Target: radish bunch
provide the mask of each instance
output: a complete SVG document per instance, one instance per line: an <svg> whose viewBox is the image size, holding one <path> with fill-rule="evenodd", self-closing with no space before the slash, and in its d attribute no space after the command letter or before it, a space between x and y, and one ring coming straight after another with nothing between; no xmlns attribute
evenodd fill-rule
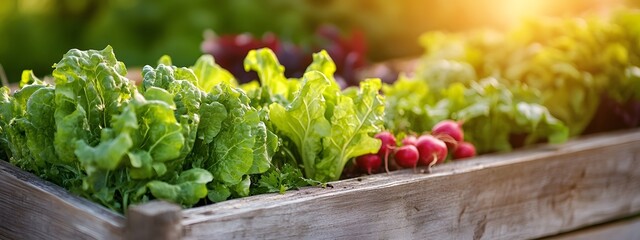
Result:
<svg viewBox="0 0 640 240"><path fill-rule="evenodd" d="M378 152L374 154L368 154L356 158L356 164L359 169L370 174L377 172L384 166L388 173L389 158L394 160L391 164L396 163L392 167L409 168L415 168L418 166L427 166L429 172L431 166L445 162L449 153L451 153L452 160L456 160L473 157L477 154L473 144L464 141L464 133L462 129L461 123L450 120L445 120L436 124L432 129L431 134L424 134L420 136L409 135L403 138L398 147L396 139L392 133L386 131L378 133L375 137L381 140L382 144Z"/></svg>
<svg viewBox="0 0 640 240"><path fill-rule="evenodd" d="M381 167L384 159L385 161L385 170L388 162L389 155L393 153L393 151L397 145L396 143L396 139L392 133L386 131L378 133L375 137L381 140L382 143L380 148L377 153L373 154L368 154L360 156L356 158L356 164L360 170L364 171L370 174L373 173L378 172Z"/></svg>
<svg viewBox="0 0 640 240"><path fill-rule="evenodd" d="M452 156L453 160L456 160L473 157L476 155L476 150L474 145L468 142L464 142L464 133L462 129L461 122L457 122L450 120L444 120L435 125L432 129L432 134L438 138L444 140L449 150L452 151Z"/></svg>

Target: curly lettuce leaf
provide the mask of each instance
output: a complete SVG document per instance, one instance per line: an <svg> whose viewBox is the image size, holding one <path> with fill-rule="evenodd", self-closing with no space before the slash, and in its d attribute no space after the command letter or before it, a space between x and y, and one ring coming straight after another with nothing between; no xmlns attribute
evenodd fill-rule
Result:
<svg viewBox="0 0 640 240"><path fill-rule="evenodd" d="M188 68L180 68L160 64L155 69L149 66L143 67L143 81L141 90L144 92L145 98L152 100L161 100L166 102L172 106L175 110L174 115L181 127L185 142L180 150L180 159L185 159L189 154L194 146L200 121L200 106L205 93L199 90L193 83L197 82L195 75Z"/></svg>
<svg viewBox="0 0 640 240"><path fill-rule="evenodd" d="M336 72L336 68L335 64L332 59L326 51L323 50L319 52L312 55L313 59L312 63L307 67L306 72L318 71L324 75L329 81L329 86L325 88L323 95L326 103L327 108L325 112L325 118L330 119L333 114L333 109L337 103L337 99L340 92L340 87L334 77L334 73Z"/></svg>
<svg viewBox="0 0 640 240"><path fill-rule="evenodd" d="M73 161L75 157L73 144L67 144L79 140L93 144L100 138L101 130L109 125L112 116L119 114L122 105L130 98L133 87L129 80L125 78L126 69L123 63L116 60L112 47L108 46L104 49L83 51L75 49L68 51L63 57L61 61L54 65L53 76L56 82L55 93L55 102L56 106L55 113L56 130L55 142L57 155L65 162Z"/></svg>
<svg viewBox="0 0 640 240"><path fill-rule="evenodd" d="M232 74L227 71L217 64L215 62L214 58L210 55L202 55L191 68L195 74L197 79L198 79L197 84L198 88L199 88L206 92L210 92L216 84L224 83L233 86L238 86L237 82Z"/></svg>
<svg viewBox="0 0 640 240"><path fill-rule="evenodd" d="M209 171L215 179L209 184L212 192L208 194L217 201L225 197L229 197L231 193L237 196L242 196L247 190L238 186L246 186L240 184L247 179L246 175L260 173L269 169L271 158L277 146L277 137L267 129L259 117L256 110L249 106L250 100L243 92L232 87L227 82L231 81L213 61L211 57L203 56L192 68L179 68L172 66L159 65L155 69L147 66L143 70L144 77L143 88L147 93L155 88L165 89L172 97L176 107L175 116L180 122L186 142L185 146L191 146L182 150L185 160L184 167L199 167ZM228 190L229 195L225 194Z"/></svg>
<svg viewBox="0 0 640 240"><path fill-rule="evenodd" d="M382 91L385 97L385 120L384 122L386 129L390 129L396 132L414 132L421 133L429 130L436 123L429 120L434 118L430 117L431 113L428 106L434 100L428 84L424 81L412 79L401 76L394 84L383 84Z"/></svg>
<svg viewBox="0 0 640 240"><path fill-rule="evenodd" d="M335 87L335 82L327 78L323 73L316 71L308 71L302 78L300 90L295 92L292 100L289 104L275 103L269 104L269 119L278 132L292 141L304 165L305 177L324 182L338 179L345 165L351 158L368 153L376 152L380 145L380 141L372 137L374 133L379 131L382 124L384 112L384 105L382 97L378 93L381 86L380 80L369 80L361 83L361 91L341 92ZM309 67L321 69L321 61L330 61L330 59L322 58L323 54L317 54L316 59L318 65ZM326 101L327 96L333 97L331 101ZM326 62L325 66L332 66ZM330 68L326 73L331 73Z"/></svg>
<svg viewBox="0 0 640 240"><path fill-rule="evenodd" d="M147 135L143 135L145 141L141 147L149 152L154 161L163 162L176 159L182 155L180 151L184 143L184 137L181 132L181 127L173 115L173 112L167 103L156 101L149 101L136 108L141 118L139 121L143 123L141 129Z"/></svg>
<svg viewBox="0 0 640 240"><path fill-rule="evenodd" d="M331 127L329 120L325 118L326 105L323 95L324 91L330 84L327 78L322 74L315 71L305 73L302 82L302 88L296 93L292 102L286 106L276 103L269 105L269 114L272 124L283 134L293 141L298 151L301 155L301 160L305 167L305 173L307 177L311 178L315 177L317 155L322 151L322 138L330 135Z"/></svg>
<svg viewBox="0 0 640 240"><path fill-rule="evenodd" d="M243 85L243 88L247 89L248 96L251 96L251 105L257 108L268 107L268 105L274 102L285 104L292 100L296 91L301 87L299 81L286 79L284 72L284 67L279 62L274 52L270 49L266 48L252 50L248 53L244 61L244 65L245 71L257 71L260 83L259 89L254 82Z"/></svg>
<svg viewBox="0 0 640 240"><path fill-rule="evenodd" d="M377 152L381 145L381 141L371 136L381 131L384 115L384 99L378 92L381 87L381 83L380 79L369 79L361 82L359 91L352 95L340 95L334 110L334 114L331 119L331 134L323 139L323 148L322 157L316 164L317 172L313 179L324 182L339 179L345 164L352 158L361 155Z"/></svg>
<svg viewBox="0 0 640 240"><path fill-rule="evenodd" d="M253 148L255 144L255 138L252 126L257 125L260 121L256 111L248 106L249 100L247 96L242 92L232 88L224 83L216 86L212 94L217 95L217 100L230 110L227 117L223 122L222 129L214 140L216 144L211 144L212 154L206 165L213 175L216 180L231 185L239 183L244 175L249 171L253 163Z"/></svg>
<svg viewBox="0 0 640 240"><path fill-rule="evenodd" d="M278 145L278 139L260 119L257 110L249 106L249 100L243 92L229 86L211 59L204 57L192 69L171 66L170 58L164 57L156 68L146 66L143 70L143 82L140 93L124 76L126 72L124 65L116 60L111 47L99 51L93 50L83 51L72 49L54 67L55 87L40 81L30 70L23 73L22 88L11 97L8 88L3 88L0 97L0 138L3 149L13 163L68 188L73 192L118 211L125 209L129 204L145 202L152 198L160 198L190 206L209 194L207 185L229 190L227 197L248 195L251 182L250 174L258 174L269 170L271 159Z"/></svg>
<svg viewBox="0 0 640 240"><path fill-rule="evenodd" d="M186 68L179 68L172 66L166 66L161 64L154 69L149 66L143 68L144 79L143 84L143 89L151 89L155 86L166 90L173 96L173 100L176 104L175 116L180 122L186 142L181 152L181 157L187 160L187 165L201 166L201 162L209 156L204 156L187 158L191 153L194 147L209 145L222 129L222 121L226 119L228 114L226 109L222 104L217 101L213 95L207 93L195 84L206 84L198 79L193 70ZM209 72L214 70L199 69L200 71ZM207 68L207 66L200 66L203 64L195 64L201 68ZM204 144L196 143L197 140L204 141ZM208 81L219 81L214 79L208 79Z"/></svg>
<svg viewBox="0 0 640 240"><path fill-rule="evenodd" d="M32 70L24 70L22 73L20 82L19 83L19 87L22 88L26 86L27 85L45 85L44 81L41 80L35 76Z"/></svg>
<svg viewBox="0 0 640 240"><path fill-rule="evenodd" d="M443 99L439 101L440 107L444 108L449 112L452 119L464 121L465 138L476 146L478 152L507 151L511 150L513 146L512 138L521 135L525 135L524 145L532 144L544 138L553 143L558 143L566 141L569 135L568 128L560 121L551 115L548 109L537 103L526 100L527 89L519 89L513 90L493 79L484 79L478 83L474 83L468 88L460 84L453 84L443 92Z"/></svg>
<svg viewBox="0 0 640 240"><path fill-rule="evenodd" d="M54 91L52 87L41 85L44 82L34 82L33 84L25 85L22 89L15 93L13 97L6 97L3 108L3 119L9 119L8 122L3 123L3 134L6 140L6 145L12 154L9 160L14 164L20 167L37 173L38 174L43 174L42 168L46 166L47 162L52 163L58 162L53 143L53 137L55 133L55 129L50 128L54 123L53 117L54 107L53 99Z"/></svg>
<svg viewBox="0 0 640 240"><path fill-rule="evenodd" d="M271 49L262 48L264 49L251 50L247 55L244 61L244 65L245 71L253 70L257 72L262 85L271 96L279 95L286 96L289 92L287 80L284 74L285 69L279 62L277 58Z"/></svg>
<svg viewBox="0 0 640 240"><path fill-rule="evenodd" d="M268 130L264 122L260 122L254 127L253 131L255 136L255 143L253 149L253 161L252 166L248 172L250 174L257 174L265 172L271 168L271 160L273 157L278 146L278 137L272 132Z"/></svg>
<svg viewBox="0 0 640 240"><path fill-rule="evenodd" d="M123 110L121 114L113 116L110 128L103 128L99 143L93 146L82 140L77 140L75 154L80 161L87 175L84 181L84 189L95 197L107 202L112 201L104 198L101 193L106 192L113 192L118 190L131 192L135 189L128 189L125 180L115 177L129 173L132 179L141 180L160 177L169 172L175 172L180 164L166 165L180 157L180 149L185 142L179 125L174 117L172 107L165 102L154 100L145 100L141 95L137 95Z"/></svg>

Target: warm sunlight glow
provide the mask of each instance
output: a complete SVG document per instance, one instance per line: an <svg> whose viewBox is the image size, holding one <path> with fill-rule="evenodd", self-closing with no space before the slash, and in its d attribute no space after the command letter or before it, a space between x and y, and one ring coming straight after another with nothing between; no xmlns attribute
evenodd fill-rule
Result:
<svg viewBox="0 0 640 240"><path fill-rule="evenodd" d="M498 21L496 26L509 27L518 22L524 18L539 16L570 16L583 13L596 14L606 14L609 10L622 5L624 1L620 0L590 0L586 1L576 0L495 0L491 1L482 1L486 4L491 4L491 11L495 13L494 19Z"/></svg>
<svg viewBox="0 0 640 240"><path fill-rule="evenodd" d="M496 10L502 12L502 13L507 24L508 25L524 17L529 17L541 14L542 6L547 1L533 0L508 0L503 2L503 4L499 6Z"/></svg>

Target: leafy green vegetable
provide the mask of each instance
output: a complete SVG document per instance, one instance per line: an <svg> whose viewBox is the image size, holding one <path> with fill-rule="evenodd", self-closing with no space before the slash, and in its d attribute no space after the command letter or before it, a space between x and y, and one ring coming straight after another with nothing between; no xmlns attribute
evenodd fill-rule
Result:
<svg viewBox="0 0 640 240"><path fill-rule="evenodd" d="M547 109L536 101L536 92L521 85L510 88L493 78L483 79L478 82L472 81L466 86L461 83L452 83L435 93L431 92L431 88L426 80L401 78L392 85L387 85L382 88L387 99L386 114L386 127L397 132L420 132L429 131L436 123L445 119L454 119L463 121L466 141L472 142L480 153L512 150L513 144L531 144L545 138L554 143L566 141L568 137L568 128L560 121L553 117ZM525 140L521 143L514 143L512 138L524 136Z"/></svg>
<svg viewBox="0 0 640 240"><path fill-rule="evenodd" d="M301 155L301 160L305 167L306 176L314 179L317 154L322 151L322 138L330 135L331 126L329 120L326 119L324 115L326 108L322 95L325 88L329 85L329 81L321 74L316 72L309 72L304 75L302 84L302 88L291 103L286 107L280 104L274 103L269 107L269 115L272 122L282 133L291 139L298 148L297 150Z"/></svg>
<svg viewBox="0 0 640 240"><path fill-rule="evenodd" d="M219 201L219 196L229 195L225 193L231 189L231 193L235 193L242 196L247 190L238 187L232 188L247 179L246 174L259 173L269 169L251 169L254 164L258 166L269 165L271 159L268 155L263 158L256 158L254 155L254 149L261 149L265 152L268 148L272 152L276 150L271 148L275 145L268 145L265 138L266 134L266 130L261 122L256 110L249 106L249 100L243 92L232 88L225 84L220 84L215 87L212 93L217 99L222 104L230 111L222 123L222 129L216 136L211 144L201 143L209 150L205 152L199 152L206 155L195 156L204 159L203 165L213 174L215 180L210 186L210 191L222 191L217 198L209 198L213 201Z"/></svg>
<svg viewBox="0 0 640 240"><path fill-rule="evenodd" d="M359 92L347 95L339 95L337 101L331 121L331 131L329 136L323 139L323 146L322 159L317 163L316 167L318 171L315 179L321 181L335 180L339 178L345 165L349 159L365 154L377 152L381 144L380 140L371 136L381 131L381 127L383 123L384 107L383 99L378 92L381 87L381 81L378 79L372 79L361 82Z"/></svg>
<svg viewBox="0 0 640 240"><path fill-rule="evenodd" d="M227 83L233 81L232 75L213 63L213 58L205 57L199 59L195 66L191 68L179 68L160 64L154 69L148 66L143 69L144 76L143 87L147 92L155 87L166 89L172 95L177 107L175 114L177 119L181 119L183 134L191 147L182 150L187 161L184 166L200 167L209 170L213 177L213 181L209 185L209 191L208 195L212 201L221 201L234 194L238 196L246 196L251 179L245 176L251 174L258 174L268 170L273 153L277 147L277 137L266 129L265 125L260 119L256 110L249 105L249 99L244 92L234 88Z"/></svg>
<svg viewBox="0 0 640 240"><path fill-rule="evenodd" d="M11 97L8 95L9 89L3 87L2 114L3 145L8 149L4 149L9 155L9 160L14 164L22 168L41 174L41 167L45 166L47 160L57 162L54 152L52 137L54 133L50 128L53 117L53 109L52 102L53 94L51 88L35 82L33 85L27 85ZM45 114L46 117L41 117L37 114ZM32 151L37 154L31 154Z"/></svg>
<svg viewBox="0 0 640 240"><path fill-rule="evenodd" d="M188 206L192 205L196 203L207 195L206 183L212 181L213 177L209 172L203 169L194 168L181 172L175 184L171 184L160 181L152 181L147 184L147 186L150 190L152 194L158 198L174 202L182 203Z"/></svg>
<svg viewBox="0 0 640 240"><path fill-rule="evenodd" d="M213 184L209 184L207 188L209 189L209 191L207 195L207 198L213 202L219 202L224 201L230 197L231 197L231 191L228 186L221 184L223 183L211 183Z"/></svg>
<svg viewBox="0 0 640 240"><path fill-rule="evenodd" d="M325 51L314 55L314 62L308 69L301 80L293 79L285 80L282 74L281 66L276 62L273 53L267 50L250 51L245 64L246 69L258 69L264 95L255 95L254 101L268 104L268 117L276 132L292 142L295 149L288 152L299 154L295 157L302 161L306 177L323 182L334 180L339 178L346 163L352 158L367 153L374 153L379 147L380 141L370 136L380 130L384 108L382 97L378 93L381 84L379 80L368 80L361 85L362 91L351 94L341 92L333 77L335 66Z"/></svg>
<svg viewBox="0 0 640 240"><path fill-rule="evenodd" d="M87 175L83 185L83 189L99 200L108 203L116 200L111 198L117 191L123 194L137 191L144 186L146 181L153 179L159 179L170 181L175 178L174 174L181 171L180 156L180 150L185 142L180 126L174 117L172 107L168 103L157 100L148 100L134 91L134 97L124 108L121 114L113 116L111 124L103 129L98 143L94 147L82 140L76 141L75 153ZM138 179L138 183L130 188L126 183L127 179L118 176L127 176L132 179ZM103 195L98 194L105 191L111 194ZM136 199L127 199L127 200L135 203ZM190 204L185 202L177 202L186 205ZM114 201L113 206L119 206ZM158 196L152 192L153 196ZM129 163L124 161L128 159Z"/></svg>
<svg viewBox="0 0 640 240"><path fill-rule="evenodd" d="M281 65L272 50L267 48L250 51L245 58L244 65L246 71L252 70L258 72L259 81L259 85L256 81L240 86L247 91L247 93L251 100L251 105L259 109L266 108L272 103L276 102L284 104L288 103L294 99L293 95L300 87L300 81L293 79L286 79L284 72L284 66Z"/></svg>
<svg viewBox="0 0 640 240"><path fill-rule="evenodd" d="M244 62L245 71L253 70L257 71L261 84L268 95L274 97L279 95L287 97L287 94L291 93L288 81L287 80L284 75L285 67L281 65L271 49L263 48L264 49L253 50L248 53Z"/></svg>
<svg viewBox="0 0 640 240"><path fill-rule="evenodd" d="M231 196L238 197L246 196L250 193L251 179L250 174L259 174L267 171L278 146L278 138L261 120L257 110L248 105L250 101L244 92L231 86L234 77L214 63L210 56L204 56L191 68L179 68L171 65L171 59L165 55L155 69L146 65L143 69L143 83L139 90L125 78L126 69L123 63L117 61L110 46L101 51L71 49L54 68L53 75L57 85L51 86L36 78L30 70L24 72L20 90L11 96L7 87L0 92L0 144L12 163L117 211L123 211L128 205L145 202L153 198L165 199L188 207L198 203L204 196L219 202Z"/></svg>
<svg viewBox="0 0 640 240"><path fill-rule="evenodd" d="M391 85L387 84L383 85L382 90L385 96L386 101L385 114L385 127L399 133L412 131L420 133L430 130L433 125L435 125L438 120L445 119L449 112L443 109L444 113L434 116L437 111L431 111L431 106L436 102L432 94L429 86L426 81L422 81L409 79L404 76L400 76L398 80Z"/></svg>
<svg viewBox="0 0 640 240"><path fill-rule="evenodd" d="M494 79L486 79L476 83L472 83L470 88L466 89L460 84L454 84L443 93L445 99L437 104L448 108L452 118L464 121L465 138L474 144L479 152L500 151L507 151L512 149L511 139L514 135L525 134L526 138L524 144L531 144L545 137L553 143L564 142L568 137L568 129L564 124L552 116L546 108L534 102L524 100L521 96L513 95L514 91L499 83Z"/></svg>
<svg viewBox="0 0 640 240"><path fill-rule="evenodd" d="M253 131L256 137L256 141L253 148L253 162L252 166L249 171L250 174L254 174L263 173L270 169L271 165L270 162L272 157L273 157L278 146L278 137L272 132L268 130L263 122L259 122Z"/></svg>
<svg viewBox="0 0 640 240"><path fill-rule="evenodd" d="M483 32L470 32L459 34L448 34L436 32L424 34L420 40L425 49L416 76L427 81L434 88L446 87L449 83L459 82L467 84L475 78L493 77L511 89L518 88L523 84L527 87L539 91L540 104L546 107L552 115L568 125L571 137L580 134L587 128L596 114L603 99L611 99L621 105L629 101L638 101L640 97L640 78L637 70L640 65L640 51L637 43L640 36L637 25L640 14L636 11L618 11L609 18L593 17L572 19L568 18L545 18L531 19L522 23L519 27L505 33ZM620 124L629 127L637 126L638 122L627 121ZM629 120L629 113L613 113ZM638 115L637 110L630 110L632 115Z"/></svg>
<svg viewBox="0 0 640 240"><path fill-rule="evenodd" d="M236 86L238 85L233 75L215 63L215 61L211 55L203 55L196 61L195 65L191 68L195 74L198 80L196 85L201 89L206 92L210 92L213 87L218 84L223 82L232 86Z"/></svg>
<svg viewBox="0 0 640 240"><path fill-rule="evenodd" d="M304 186L315 185L321 184L320 182L305 178L304 178L300 169L292 165L286 164L279 169L274 168L263 174L257 182L257 186L253 190L252 194L273 193L277 193L284 194L288 190L297 189Z"/></svg>
<svg viewBox="0 0 640 240"><path fill-rule="evenodd" d="M252 130L251 124L259 124L259 119L257 113L248 107L248 98L242 96L242 92L231 90L228 86L218 85L223 88L215 89L219 91L219 100L223 102L230 110L229 115L223 123L224 130L219 133L216 139L220 139L212 146L212 156L206 164L216 179L228 184L236 184L242 181L243 175L249 171L253 163L253 147L255 143L255 139Z"/></svg>
<svg viewBox="0 0 640 240"><path fill-rule="evenodd" d="M175 110L173 114L175 118L179 123L181 127L182 134L186 142L182 146L180 153L180 158L185 159L192 149L199 134L202 137L207 131L198 132L199 128L203 128L208 125L214 128L222 123L217 118L205 122L200 126L201 121L200 112L201 103L204 97L205 93L201 91L194 85L196 78L192 71L186 68L178 68L174 66L167 66L161 63L154 69L148 65L143 68L143 81L141 90L144 92L146 98L156 100L162 100L170 104ZM226 111L222 106L222 109L216 109L221 112ZM168 57L164 61L171 61Z"/></svg>

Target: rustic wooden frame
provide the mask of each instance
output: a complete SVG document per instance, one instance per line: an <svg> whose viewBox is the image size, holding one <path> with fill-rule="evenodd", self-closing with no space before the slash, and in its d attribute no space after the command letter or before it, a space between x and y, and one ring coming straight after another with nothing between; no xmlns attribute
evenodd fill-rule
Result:
<svg viewBox="0 0 640 240"><path fill-rule="evenodd" d="M445 239L517 239L550 236L634 215L640 214L640 129L585 137L560 145L543 145L510 153L484 155L471 160L436 166L431 174L422 174L407 170L334 182L326 189L313 187L281 194L270 194L228 201L207 206L184 210L163 202L154 202L130 208L126 218L85 200L74 196L54 185L41 180L4 162L0 162L0 238L53 238L138 239L142 238L167 239L183 238L188 239L273 238L375 239L422 238Z"/></svg>
<svg viewBox="0 0 640 240"><path fill-rule="evenodd" d="M0 239L102 239L124 235L124 217L90 201L73 195L64 189L52 183L43 180L32 174L23 171L0 159Z"/></svg>
<svg viewBox="0 0 640 240"><path fill-rule="evenodd" d="M600 240L605 239L628 240L635 240L640 239L640 215L635 217L606 223L579 230L548 237L549 240L573 240L577 239L584 240Z"/></svg>

